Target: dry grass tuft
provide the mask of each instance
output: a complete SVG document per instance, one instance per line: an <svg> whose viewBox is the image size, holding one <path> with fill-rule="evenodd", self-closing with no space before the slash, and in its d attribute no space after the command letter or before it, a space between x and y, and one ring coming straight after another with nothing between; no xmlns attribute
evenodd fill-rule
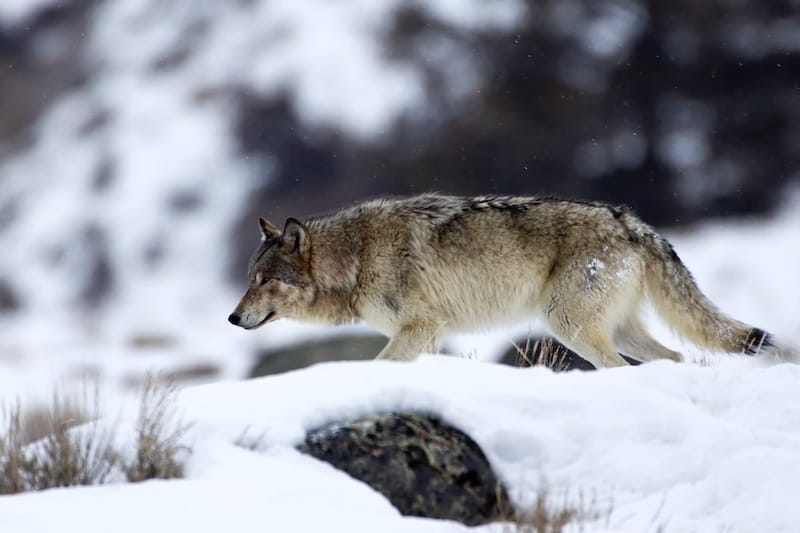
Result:
<svg viewBox="0 0 800 533"><path fill-rule="evenodd" d="M240 435L234 442L235 446L254 452L263 452L267 447L265 443L267 432L263 430L256 434L251 434L251 427L249 426L244 428Z"/></svg>
<svg viewBox="0 0 800 533"><path fill-rule="evenodd" d="M8 409L3 410L2 420L5 431L0 436L0 495L58 487L99 484L106 483L120 465L120 459L113 446L113 431L103 429L92 421L97 419L98 403L96 396L93 405L86 402L81 403L55 395L50 406L23 412L19 403Z"/></svg>
<svg viewBox="0 0 800 533"><path fill-rule="evenodd" d="M95 392L93 401L68 399L55 394L50 405L23 410L19 402L0 411L0 494L11 494L60 487L104 484L123 477L132 482L155 478L165 479L183 476L182 456L189 451L178 443L188 427L177 422L173 409L173 388L160 387L154 379L149 379L143 392L138 417L135 437L136 452L130 461L116 448L119 424L99 423L99 395Z"/></svg>
<svg viewBox="0 0 800 533"><path fill-rule="evenodd" d="M575 526L579 528L587 522L597 520L603 515L596 510L598 505L597 501L593 500L587 504L581 495L577 503L571 503L565 498L563 503L555 506L551 503L552 499L548 490L544 488L537 495L536 500L529 509L522 511L517 511L509 523L504 528L504 533L562 533L569 526ZM610 517L612 506L608 507L606 518Z"/></svg>
<svg viewBox="0 0 800 533"><path fill-rule="evenodd" d="M126 477L131 483L151 479L167 479L183 477L183 463L179 458L190 451L179 443L189 428L178 419L172 408L174 400L175 390L174 385L161 386L155 377L149 375L144 384L137 423L136 448L135 459L125 467Z"/></svg>
<svg viewBox="0 0 800 533"><path fill-rule="evenodd" d="M538 365L547 367L556 372L569 370L568 352L561 345L556 343L553 339L547 338L531 343L531 338L529 335L524 346L520 346L511 340L512 344L517 353L517 358L515 362L515 366L522 367L526 367Z"/></svg>
<svg viewBox="0 0 800 533"><path fill-rule="evenodd" d="M53 434L55 425L67 430L95 419L97 403L92 403L92 411L87 410L86 403L77 401L73 398L54 395L50 405L43 405L33 406L25 411L24 416L19 418L21 439L26 445L43 439ZM19 406L15 409L19 412Z"/></svg>

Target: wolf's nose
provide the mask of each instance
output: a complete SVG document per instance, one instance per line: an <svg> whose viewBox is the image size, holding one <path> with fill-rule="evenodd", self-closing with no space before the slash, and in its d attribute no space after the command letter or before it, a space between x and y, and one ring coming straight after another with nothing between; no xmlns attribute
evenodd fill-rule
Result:
<svg viewBox="0 0 800 533"><path fill-rule="evenodd" d="M240 315L234 312L229 315L228 320L231 324L235 325L239 325L241 320L241 319Z"/></svg>

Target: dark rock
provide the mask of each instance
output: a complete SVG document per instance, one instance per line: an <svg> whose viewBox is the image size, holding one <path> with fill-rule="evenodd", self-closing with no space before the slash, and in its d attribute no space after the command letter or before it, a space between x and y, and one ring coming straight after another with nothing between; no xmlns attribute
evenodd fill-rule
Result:
<svg viewBox="0 0 800 533"><path fill-rule="evenodd" d="M153 238L144 248L142 253L143 259L145 264L152 269L155 268L161 264L166 254L165 244L163 236L160 235Z"/></svg>
<svg viewBox="0 0 800 533"><path fill-rule="evenodd" d="M0 280L0 314L9 313L17 310L20 308L21 304L19 299L8 283L1 279Z"/></svg>
<svg viewBox="0 0 800 533"><path fill-rule="evenodd" d="M0 127L0 161L17 150L26 146L32 137L33 127L44 112L66 92L76 89L89 74L88 62L83 59L87 43L91 42L87 37L93 18L94 10L102 2L69 0L61 2L54 2L35 11L28 21L17 26L0 25L0 63L4 66L0 71Z"/></svg>
<svg viewBox="0 0 800 533"><path fill-rule="evenodd" d="M180 384L188 382L194 382L198 381L207 382L211 381L219 376L221 372L221 368L217 365L212 363L205 363L199 362L192 365L183 367L163 373L159 378L165 385L174 384Z"/></svg>
<svg viewBox="0 0 800 533"><path fill-rule="evenodd" d="M129 344L132 348L144 350L165 350L174 349L178 343L176 339L170 335L155 333L140 333L132 336L129 340Z"/></svg>
<svg viewBox="0 0 800 533"><path fill-rule="evenodd" d="M553 338L545 337L530 337L516 342L516 346L512 346L499 358L498 363L518 367L526 367L538 365L545 366L555 371L580 370L595 370L594 366Z"/></svg>
<svg viewBox="0 0 800 533"><path fill-rule="evenodd" d="M319 362L347 360L366 360L373 359L387 343L387 339L382 336L345 335L331 338L310 341L275 350L265 350L257 354L257 362L250 372L248 377L255 377L281 373L306 367Z"/></svg>
<svg viewBox="0 0 800 533"><path fill-rule="evenodd" d="M106 234L99 225L91 224L84 229L82 243L82 247L87 255L87 265L86 274L80 296L80 300L88 306L93 308L103 304L111 293L114 283L114 274L111 264Z"/></svg>
<svg viewBox="0 0 800 533"><path fill-rule="evenodd" d="M94 192L101 193L106 192L113 183L115 176L115 165L113 161L110 157L107 156L101 159L94 173L92 181L92 188Z"/></svg>
<svg viewBox="0 0 800 533"><path fill-rule="evenodd" d="M200 192L187 190L176 192L169 200L169 205L172 210L177 213L188 213L196 211L203 206L204 201L204 197Z"/></svg>
<svg viewBox="0 0 800 533"><path fill-rule="evenodd" d="M19 209L17 200L13 198L4 198L0 203L0 232L7 228L16 219Z"/></svg>
<svg viewBox="0 0 800 533"><path fill-rule="evenodd" d="M555 371L582 370L596 370L593 365L553 338L547 337L530 337L516 343L516 347L512 346L499 358L498 363L518 367L526 367L538 365L545 366ZM637 365L641 363L624 355L620 354L630 365Z"/></svg>
<svg viewBox="0 0 800 533"><path fill-rule="evenodd" d="M334 423L309 432L298 450L324 461L366 483L385 496L404 515L454 520L469 525L477 525L509 517L512 507L505 489L492 470L480 448L469 436L436 418L422 413L390 413L370 416L343 423Z"/></svg>
<svg viewBox="0 0 800 533"><path fill-rule="evenodd" d="M77 132L79 137L87 137L101 130L111 122L112 113L106 108L99 108L92 110L78 128Z"/></svg>

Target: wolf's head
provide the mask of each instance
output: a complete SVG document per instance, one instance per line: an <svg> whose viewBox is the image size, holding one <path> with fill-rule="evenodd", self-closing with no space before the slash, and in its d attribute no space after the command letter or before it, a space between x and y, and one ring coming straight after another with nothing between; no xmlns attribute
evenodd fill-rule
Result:
<svg viewBox="0 0 800 533"><path fill-rule="evenodd" d="M311 240L307 228L295 218L288 218L282 231L261 217L259 223L262 233L262 240L250 261L248 269L248 287L244 295L228 319L232 324L248 329L253 329L279 318L296 316L296 311L309 303L313 297L312 279L310 273L310 265Z"/></svg>

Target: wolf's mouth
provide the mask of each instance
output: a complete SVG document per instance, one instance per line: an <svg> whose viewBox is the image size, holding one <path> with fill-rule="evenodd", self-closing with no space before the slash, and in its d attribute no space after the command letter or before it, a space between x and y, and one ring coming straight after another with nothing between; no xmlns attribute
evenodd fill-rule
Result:
<svg viewBox="0 0 800 533"><path fill-rule="evenodd" d="M256 329L262 326L275 316L275 311L270 311L263 320L256 324L245 329Z"/></svg>

